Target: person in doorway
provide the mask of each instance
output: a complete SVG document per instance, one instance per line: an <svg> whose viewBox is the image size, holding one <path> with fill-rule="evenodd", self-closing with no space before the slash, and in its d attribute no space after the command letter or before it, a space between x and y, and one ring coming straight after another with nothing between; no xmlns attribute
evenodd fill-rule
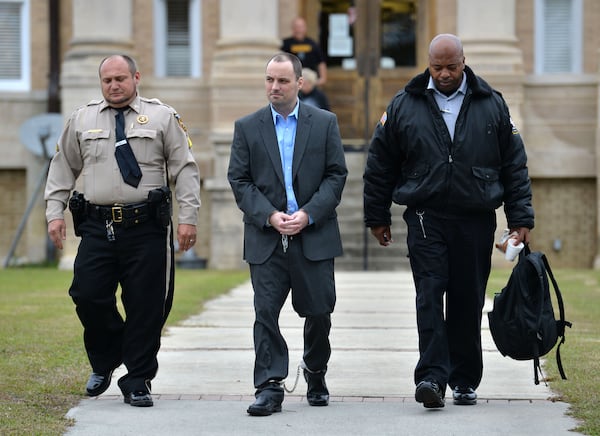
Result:
<svg viewBox="0 0 600 436"><path fill-rule="evenodd" d="M454 404L473 405L477 400L476 392L482 377L481 321L486 286L490 271L496 221L495 210L503 204L510 229L518 234L518 241L528 243L530 230L534 225L531 188L524 145L502 96L466 65L461 41L456 35L440 34L429 43L429 69L415 77L394 97L377 125L370 144L364 175L364 205L365 223L381 246L388 246L392 241L390 206L392 201L407 206L403 216L408 228L407 241L411 268L416 288L416 306L420 356L414 372L415 398L427 408L444 407L446 386L451 386Z"/></svg>
<svg viewBox="0 0 600 436"><path fill-rule="evenodd" d="M113 55L102 60L98 69L103 99L93 101L75 110L68 120L57 145L57 151L50 166L45 193L49 237L57 248L62 249L66 234L64 211L68 205L73 215L75 231L81 238L74 264L74 277L69 291L84 329L84 345L93 371L86 386L87 396L98 396L109 388L113 371L123 363L128 372L117 382L126 402L132 406L152 406L151 381L157 373L161 331L171 308L174 288L174 247L171 217L171 195L169 184L174 183L179 213L177 236L180 249L188 250L195 244L197 216L200 205L199 171L191 151L191 143L179 115L170 107L157 100L140 97L137 90L140 78L135 61L127 55ZM125 320L117 308L116 293L120 284ZM70 195L80 174L83 180L83 192Z"/></svg>
<svg viewBox="0 0 600 436"><path fill-rule="evenodd" d="M252 416L266 416L280 411L284 396L283 380L287 377L289 363L288 348L279 328L279 314L291 289L293 309L304 319L304 334L303 373L308 385L307 399L310 406L327 406L330 399L325 377L331 352L329 336L336 297L334 275L334 258L343 254L336 212L347 177L345 158L336 117L333 113L315 108L299 101L298 93L302 86L302 64L296 56L283 52L272 57L266 66L265 85L269 105L236 121L231 149L228 177L235 199L244 216L244 259L249 265L254 294L255 319L254 326L255 363L254 368L255 401L246 411Z"/></svg>
<svg viewBox="0 0 600 436"><path fill-rule="evenodd" d="M282 43L281 50L295 55L301 60L302 66L317 72L318 76L317 85L322 86L327 82L327 67L325 57L318 43L307 36L307 27L305 19L301 17L298 17L293 20L291 25L292 33L290 37L284 39Z"/></svg>
<svg viewBox="0 0 600 436"><path fill-rule="evenodd" d="M329 102L325 94L317 86L318 77L315 71L306 68L302 69L303 84L298 96L299 96L300 100L307 104L326 110L330 110Z"/></svg>

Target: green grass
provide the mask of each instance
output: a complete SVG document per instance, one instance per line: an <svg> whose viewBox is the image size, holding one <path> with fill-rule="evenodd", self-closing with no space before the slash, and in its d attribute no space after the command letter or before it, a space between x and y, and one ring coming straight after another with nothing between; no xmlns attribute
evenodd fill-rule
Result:
<svg viewBox="0 0 600 436"><path fill-rule="evenodd" d="M83 398L83 391L90 369L83 347L82 328L68 293L72 272L60 271L55 268L19 268L1 270L0 275L0 435L56 435L63 434L70 423L65 414ZM173 325L191 315L201 311L204 302L225 292L248 278L248 271L178 270L176 274L175 300L167 325Z"/></svg>
<svg viewBox="0 0 600 436"><path fill-rule="evenodd" d="M584 434L593 435L600 435L600 377L600 337L598 333L600 329L600 271L588 270L553 270L565 304L566 320L573 322L573 328L566 328L565 341L560 350L561 357L567 380L561 380L556 364L555 349L546 355L544 370L550 382L551 389L556 392L561 400L571 404L570 415L581 422L576 430ZM493 291L499 292L506 283L511 270L499 270L493 272L489 282L488 289L493 296ZM558 317L558 307L555 303L555 316Z"/></svg>

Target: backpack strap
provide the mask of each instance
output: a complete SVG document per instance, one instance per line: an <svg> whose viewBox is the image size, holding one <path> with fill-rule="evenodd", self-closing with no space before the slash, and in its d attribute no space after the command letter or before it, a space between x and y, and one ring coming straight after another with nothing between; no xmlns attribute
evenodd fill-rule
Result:
<svg viewBox="0 0 600 436"><path fill-rule="evenodd" d="M531 332L529 332L533 339L533 360L534 382L537 386L539 383L539 374L542 374L542 371L539 359L539 346L537 341L538 337L539 323L536 327L538 330ZM533 267L540 282L538 287L543 290L544 288L544 273L541 269L539 263L530 258L531 251L528 245L526 245L519 255L519 261L526 261ZM544 304L543 298L539 298L539 309L537 314L537 318L541 324L541 322ZM558 366L562 367L562 363Z"/></svg>
<svg viewBox="0 0 600 436"><path fill-rule="evenodd" d="M561 339L558 344L556 352L557 367L563 380L567 379L562 365L562 361L560 355L560 347L565 341L565 327L572 328L572 323L565 320L565 314L564 305L561 292L555 279L548 261L544 253L541 255L542 259L547 272L552 282L555 292L559 309L559 320L557 321L558 335Z"/></svg>

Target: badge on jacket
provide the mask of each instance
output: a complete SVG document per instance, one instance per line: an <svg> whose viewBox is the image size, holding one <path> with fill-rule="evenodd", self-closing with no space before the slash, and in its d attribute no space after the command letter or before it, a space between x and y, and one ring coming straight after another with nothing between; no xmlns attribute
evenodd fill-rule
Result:
<svg viewBox="0 0 600 436"><path fill-rule="evenodd" d="M512 128L512 134L514 135L518 135L519 133L519 132L512 118L511 116L510 121Z"/></svg>

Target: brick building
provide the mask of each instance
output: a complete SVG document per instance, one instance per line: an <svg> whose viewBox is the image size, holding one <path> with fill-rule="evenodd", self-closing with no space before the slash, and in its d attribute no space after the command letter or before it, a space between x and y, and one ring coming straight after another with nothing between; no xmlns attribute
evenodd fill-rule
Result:
<svg viewBox="0 0 600 436"><path fill-rule="evenodd" d="M202 177L202 204L196 255L207 260L210 268L236 268L241 266L242 232L241 219L225 176L234 120L267 103L262 87L265 62L278 48L281 39L289 34L292 17L305 16L310 36L320 41L328 57L328 80L324 89L340 122L350 174L339 211L346 255L337 261L339 268L399 268L407 266L400 207L394 210L395 249L381 250L362 227L362 173L365 145L386 104L411 76L427 68L427 44L436 33L453 32L463 39L467 64L503 93L526 143L537 217L532 246L547 253L555 266L588 268L598 265L598 208L599 88L600 2L589 0L231 0L0 0L0 112L4 116L0 136L0 225L0 257L7 262L42 262L48 255L43 199L39 189L48 162L21 142L20 129L24 122L46 112L60 112L65 119L76 107L100 96L97 69L100 60L109 53L124 52L136 57L142 75L141 94L159 98L177 109L189 130ZM72 261L77 243L70 228L68 244L61 257L61 265L68 267ZM499 230L505 225L499 213ZM500 258L495 263L507 266Z"/></svg>

